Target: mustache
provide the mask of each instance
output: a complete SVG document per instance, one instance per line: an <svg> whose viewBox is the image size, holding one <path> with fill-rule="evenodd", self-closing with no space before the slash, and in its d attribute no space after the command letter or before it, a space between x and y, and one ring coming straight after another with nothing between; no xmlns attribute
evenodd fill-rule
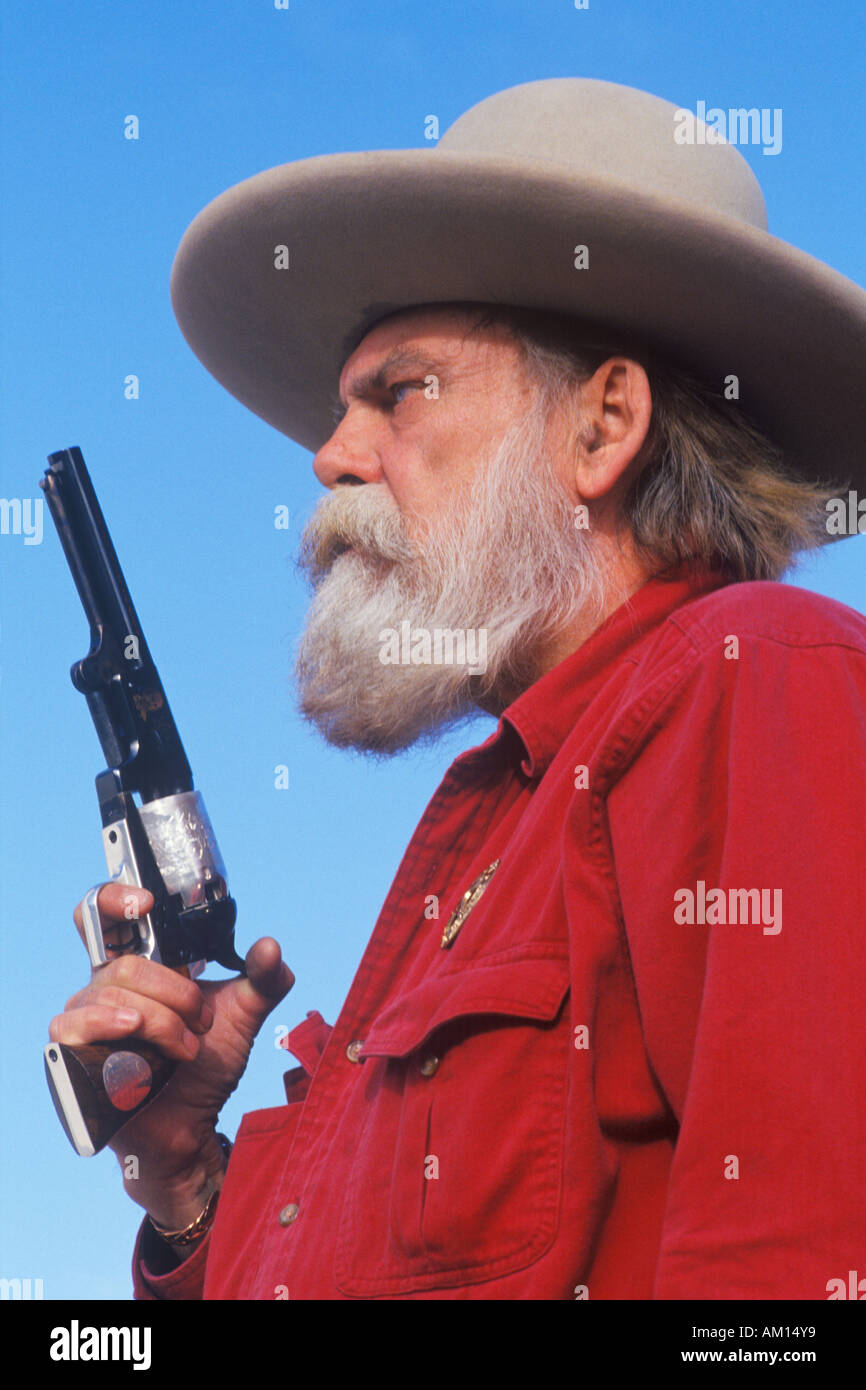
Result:
<svg viewBox="0 0 866 1390"><path fill-rule="evenodd" d="M319 502L301 537L298 565L315 589L327 577L336 561L347 551L355 551L376 561L392 563L404 563L417 559L417 553L409 538L396 502L384 484L365 484L356 486L344 485Z"/></svg>

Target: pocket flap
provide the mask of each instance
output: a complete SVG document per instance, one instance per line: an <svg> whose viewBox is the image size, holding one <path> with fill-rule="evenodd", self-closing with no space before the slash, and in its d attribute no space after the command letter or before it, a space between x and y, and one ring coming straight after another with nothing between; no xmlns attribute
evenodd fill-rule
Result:
<svg viewBox="0 0 866 1390"><path fill-rule="evenodd" d="M359 1052L359 1057L376 1056L402 1057L417 1049L434 1030L444 1024L468 1015L496 1015L548 1022L556 1017L569 986L568 961L563 955L552 957L524 956L503 961L468 963L460 971L438 974L404 994L377 1017Z"/></svg>

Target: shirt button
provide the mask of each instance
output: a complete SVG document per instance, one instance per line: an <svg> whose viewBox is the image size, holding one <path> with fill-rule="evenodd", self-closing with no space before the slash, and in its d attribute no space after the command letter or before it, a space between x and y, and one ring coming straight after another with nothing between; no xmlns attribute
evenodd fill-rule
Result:
<svg viewBox="0 0 866 1390"><path fill-rule="evenodd" d="M299 1206L294 1203L289 1203L279 1212L279 1224L284 1227L288 1226L295 1221L299 1213Z"/></svg>
<svg viewBox="0 0 866 1390"><path fill-rule="evenodd" d="M354 1040L347 1046L346 1053L347 1058L353 1063L357 1063L361 1060L359 1056L360 1052L364 1045L364 1040Z"/></svg>
<svg viewBox="0 0 866 1390"><path fill-rule="evenodd" d="M420 1065L420 1072L426 1077L430 1077L434 1075L440 1066L440 1058L430 1055Z"/></svg>

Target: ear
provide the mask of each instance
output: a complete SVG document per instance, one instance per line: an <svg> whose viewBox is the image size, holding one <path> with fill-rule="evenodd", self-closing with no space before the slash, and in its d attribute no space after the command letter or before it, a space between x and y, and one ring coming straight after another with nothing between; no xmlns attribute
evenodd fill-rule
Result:
<svg viewBox="0 0 866 1390"><path fill-rule="evenodd" d="M614 491L638 456L646 439L651 420L652 400L648 377L640 364L631 359L617 357L606 360L580 388L577 402L580 413L577 429L577 446L573 479L580 497L587 500L601 499Z"/></svg>

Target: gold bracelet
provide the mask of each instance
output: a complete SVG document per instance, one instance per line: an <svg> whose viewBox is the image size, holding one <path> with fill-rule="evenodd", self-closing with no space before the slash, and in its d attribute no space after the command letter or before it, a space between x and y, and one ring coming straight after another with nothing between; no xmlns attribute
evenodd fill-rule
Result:
<svg viewBox="0 0 866 1390"><path fill-rule="evenodd" d="M150 1216L148 1218L152 1227L163 1240L174 1245L186 1246L192 1244L203 1236L209 1230L214 1218L216 1205L219 1194L219 1189L213 1189L204 1208L200 1213L187 1227L174 1231L168 1230L162 1227Z"/></svg>

